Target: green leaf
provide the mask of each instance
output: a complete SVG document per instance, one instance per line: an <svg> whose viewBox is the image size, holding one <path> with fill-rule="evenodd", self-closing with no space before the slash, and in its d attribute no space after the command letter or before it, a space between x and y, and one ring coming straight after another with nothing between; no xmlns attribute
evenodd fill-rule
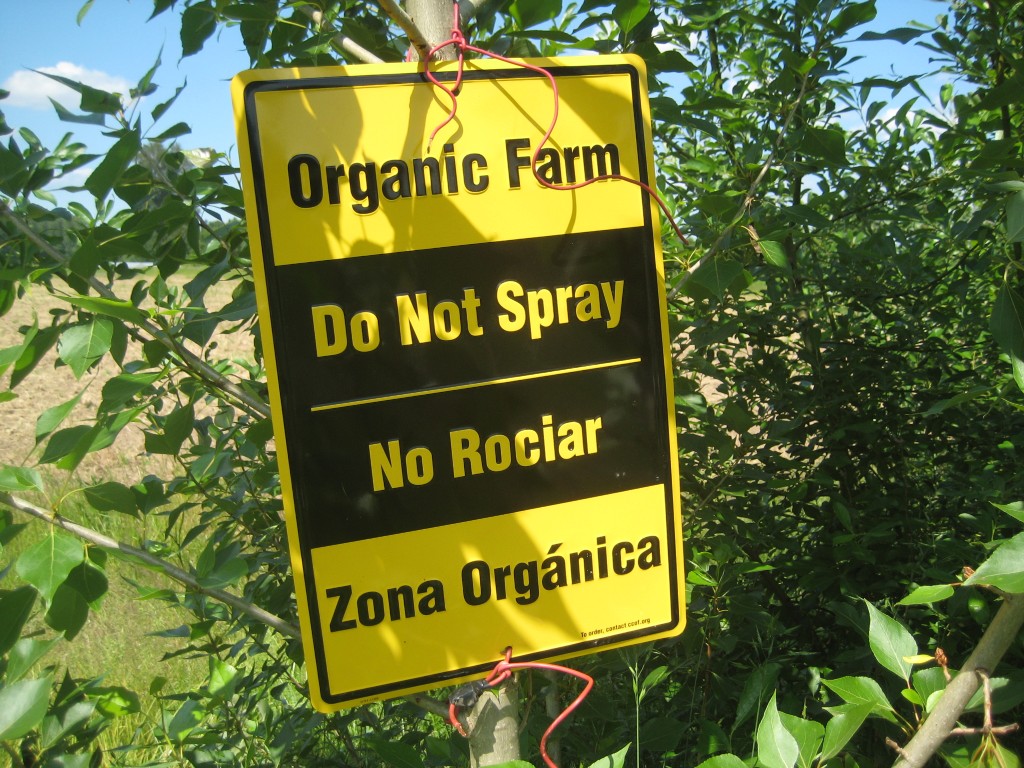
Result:
<svg viewBox="0 0 1024 768"><path fill-rule="evenodd" d="M966 585L988 585L1013 594L1024 593L1024 533L1020 533L998 546L985 562L963 583Z"/></svg>
<svg viewBox="0 0 1024 768"><path fill-rule="evenodd" d="M761 240L759 244L767 262L774 266L789 271L790 265L783 246L780 242Z"/></svg>
<svg viewBox="0 0 1024 768"><path fill-rule="evenodd" d="M205 42L214 32L216 28L216 20L213 9L209 2L199 2L188 7L182 12L180 35L183 58L194 54L201 50Z"/></svg>
<svg viewBox="0 0 1024 768"><path fill-rule="evenodd" d="M134 130L129 130L123 134L103 158L84 183L84 187L98 200L104 200L111 190L138 154L141 147L141 142L138 132Z"/></svg>
<svg viewBox="0 0 1024 768"><path fill-rule="evenodd" d="M871 41L894 40L904 44L911 41L924 34L927 30L902 27L880 33L881 32L869 31L864 33L857 39L863 41Z"/></svg>
<svg viewBox="0 0 1024 768"><path fill-rule="evenodd" d="M639 739L644 748L658 754L675 750L684 732L684 727L677 719L666 717L655 717L647 720L641 725Z"/></svg>
<svg viewBox="0 0 1024 768"><path fill-rule="evenodd" d="M1006 228L1007 240L1012 243L1024 241L1024 191L1020 191L1010 197L1006 205Z"/></svg>
<svg viewBox="0 0 1024 768"><path fill-rule="evenodd" d="M216 568L212 573L199 579L201 585L206 588L221 588L232 585L248 573L248 567L246 561L240 558L233 558Z"/></svg>
<svg viewBox="0 0 1024 768"><path fill-rule="evenodd" d="M0 623L0 656L4 655L18 642L23 627L30 615L36 599L36 592L31 586L24 586L12 591L4 592L0 597L0 615L3 619Z"/></svg>
<svg viewBox="0 0 1024 768"><path fill-rule="evenodd" d="M699 764L696 768L749 768L745 762L734 754L721 754L713 757Z"/></svg>
<svg viewBox="0 0 1024 768"><path fill-rule="evenodd" d="M94 0L86 0L86 1L79 10L76 19L76 23L80 26L86 15L91 8L93 4Z"/></svg>
<svg viewBox="0 0 1024 768"><path fill-rule="evenodd" d="M799 748L798 767L803 768L812 768L816 757L819 753L824 734L824 726L817 722L780 712L779 715L786 730L795 738Z"/></svg>
<svg viewBox="0 0 1024 768"><path fill-rule="evenodd" d="M190 699L184 702L172 718L166 729L166 735L172 741L180 744L203 719L207 713L200 702Z"/></svg>
<svg viewBox="0 0 1024 768"><path fill-rule="evenodd" d="M896 604L899 605L915 605L928 604L945 600L954 594L954 588L949 585L932 585L918 587Z"/></svg>
<svg viewBox="0 0 1024 768"><path fill-rule="evenodd" d="M80 107L83 112L116 115L123 107L121 100L117 95L56 74L34 70L39 74L58 82L77 92L80 96Z"/></svg>
<svg viewBox="0 0 1024 768"><path fill-rule="evenodd" d="M418 753L413 747L402 742L395 742L378 739L371 739L366 741L371 749L387 764L396 768L424 768L423 762Z"/></svg>
<svg viewBox="0 0 1024 768"><path fill-rule="evenodd" d="M724 258L711 258L700 265L691 275L687 283L687 293L697 285L719 301L743 273L743 265L736 261ZM698 298L707 298L698 294Z"/></svg>
<svg viewBox="0 0 1024 768"><path fill-rule="evenodd" d="M663 665L656 668L646 675L640 686L639 694L641 698L645 697L647 693L663 681L668 675L668 667Z"/></svg>
<svg viewBox="0 0 1024 768"><path fill-rule="evenodd" d="M800 147L803 152L812 157L822 160L827 164L839 167L846 164L846 138L844 132L838 129L828 129L808 127L805 131Z"/></svg>
<svg viewBox="0 0 1024 768"><path fill-rule="evenodd" d="M1004 505L992 503L994 506L1019 521L1024 522L1024 501L1019 501Z"/></svg>
<svg viewBox="0 0 1024 768"><path fill-rule="evenodd" d="M639 22L650 12L650 4L649 0L618 0L615 4L614 15L624 33L627 34L634 29Z"/></svg>
<svg viewBox="0 0 1024 768"><path fill-rule="evenodd" d="M174 455L179 453L182 445L193 429L195 422L194 410L191 404L177 408L169 414L164 421L164 430L162 434L152 433L145 433L145 447L148 452L161 454Z"/></svg>
<svg viewBox="0 0 1024 768"><path fill-rule="evenodd" d="M108 411L117 409L124 405L135 396L146 389L163 375L160 371L147 373L121 374L110 379L103 385L102 393L101 410Z"/></svg>
<svg viewBox="0 0 1024 768"><path fill-rule="evenodd" d="M760 710L769 691L774 692L782 667L776 663L768 663L753 670L747 676L736 707L735 720L732 727L734 733L748 718Z"/></svg>
<svg viewBox="0 0 1024 768"><path fill-rule="evenodd" d="M31 638L25 638L18 641L10 651L5 679L8 684L15 682L20 679L54 646L61 641L62 637L54 637L48 640L39 640Z"/></svg>
<svg viewBox="0 0 1024 768"><path fill-rule="evenodd" d="M68 303L96 314L104 315L136 324L140 324L147 319L147 314L129 302L100 297L82 296L68 296L64 298Z"/></svg>
<svg viewBox="0 0 1024 768"><path fill-rule="evenodd" d="M93 113L81 115L72 112L52 97L48 97L56 112L60 121L65 122L79 124L87 124L103 126L106 124L106 116L102 113Z"/></svg>
<svg viewBox="0 0 1024 768"><path fill-rule="evenodd" d="M990 329L994 338L1004 352L1018 359L1024 359L1024 298L1004 282L995 301L990 322Z"/></svg>
<svg viewBox="0 0 1024 768"><path fill-rule="evenodd" d="M31 468L6 466L0 466L0 491L14 492L34 490L43 491L42 479L38 471Z"/></svg>
<svg viewBox="0 0 1024 768"><path fill-rule="evenodd" d="M88 618L89 610L88 603L78 591L67 583L63 583L57 588L45 617L46 623L55 630L63 633L66 639L71 640L80 632Z"/></svg>
<svg viewBox="0 0 1024 768"><path fill-rule="evenodd" d="M588 768L624 768L626 757L631 744L627 744L618 751L610 755L608 755L592 763Z"/></svg>
<svg viewBox="0 0 1024 768"><path fill-rule="evenodd" d="M96 318L90 322L68 328L61 334L57 348L58 356L72 369L77 379L81 377L89 368L103 357L110 349L113 336L113 323L105 318Z"/></svg>
<svg viewBox="0 0 1024 768"><path fill-rule="evenodd" d="M796 740L785 727L778 712L776 702L776 694L773 695L757 728L756 742L758 761L767 768L793 768L799 757L799 746Z"/></svg>
<svg viewBox="0 0 1024 768"><path fill-rule="evenodd" d="M72 570L84 560L85 554L84 547L79 540L52 530L51 534L21 554L16 563L16 571L26 581L33 585L48 603L52 600L57 588L65 581Z"/></svg>
<svg viewBox="0 0 1024 768"><path fill-rule="evenodd" d="M47 409L36 420L35 440L37 445L63 422L76 406L84 393L83 389L70 400Z"/></svg>
<svg viewBox="0 0 1024 768"><path fill-rule="evenodd" d="M95 688L93 694L99 711L109 717L119 717L137 713L141 711L140 699L136 693L123 687Z"/></svg>
<svg viewBox="0 0 1024 768"><path fill-rule="evenodd" d="M71 471L77 466L86 454L103 446L99 444L102 438L100 427L96 425L92 426L81 425L56 431L50 438L39 461L44 464L56 463L58 467Z"/></svg>
<svg viewBox="0 0 1024 768"><path fill-rule="evenodd" d="M71 571L63 586L70 587L77 591L92 609L98 609L109 588L108 580L103 569L88 559Z"/></svg>
<svg viewBox="0 0 1024 768"><path fill-rule="evenodd" d="M83 489L84 495L89 504L97 511L114 511L129 515L136 515L138 511L134 495L130 489L119 483L112 481Z"/></svg>
<svg viewBox="0 0 1024 768"><path fill-rule="evenodd" d="M848 705L832 716L826 725L821 754L819 760L822 765L840 753L845 746L854 736L874 709L874 705L867 703Z"/></svg>
<svg viewBox="0 0 1024 768"><path fill-rule="evenodd" d="M981 386L972 388L967 391L959 393L950 398L938 402L929 407L925 414L928 416L936 415L945 411L950 408L956 407L965 403L970 402L980 397L991 394L998 390L996 386Z"/></svg>
<svg viewBox="0 0 1024 768"><path fill-rule="evenodd" d="M96 708L95 702L88 700L76 702L58 712L52 713L43 720L40 743L43 750L50 750L63 739L82 727L93 714ZM59 768L88 768L92 755L88 754L72 755L65 754L60 756L55 763ZM47 768L54 764L47 760Z"/></svg>
<svg viewBox="0 0 1024 768"><path fill-rule="evenodd" d="M189 125L183 122L179 122L162 132L152 140L158 142L164 142L191 133L191 129Z"/></svg>
<svg viewBox="0 0 1024 768"><path fill-rule="evenodd" d="M234 693L239 681L236 668L229 664L211 656L210 661L210 679L207 687L211 696L217 699L224 700L230 699Z"/></svg>
<svg viewBox="0 0 1024 768"><path fill-rule="evenodd" d="M239 3L229 5L224 8L222 12L225 17L241 21L249 21L272 22L276 20L277 16L276 6L261 5L249 3L244 4Z"/></svg>
<svg viewBox="0 0 1024 768"><path fill-rule="evenodd" d="M839 14L829 23L839 34L843 34L854 27L868 22L874 19L876 15L875 0L863 0L863 2L854 2L845 4Z"/></svg>
<svg viewBox="0 0 1024 768"><path fill-rule="evenodd" d="M917 655L918 647L912 635L896 620L882 613L869 602L864 600L870 615L869 644L876 659L884 667L905 680L909 680L913 666L903 658Z"/></svg>
<svg viewBox="0 0 1024 768"><path fill-rule="evenodd" d="M51 677L47 676L39 679L23 680L6 687L0 688L0 741L8 741L22 738L41 723L46 714L52 685Z"/></svg>
<svg viewBox="0 0 1024 768"><path fill-rule="evenodd" d="M822 679L823 684L850 704L870 704L875 712L891 713L892 707L881 687L875 680L864 677L844 677L832 680Z"/></svg>

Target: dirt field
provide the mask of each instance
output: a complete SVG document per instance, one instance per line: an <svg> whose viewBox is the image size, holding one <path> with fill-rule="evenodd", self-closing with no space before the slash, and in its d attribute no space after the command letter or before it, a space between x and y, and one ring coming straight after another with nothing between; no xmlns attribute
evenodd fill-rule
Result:
<svg viewBox="0 0 1024 768"><path fill-rule="evenodd" d="M81 400L62 427L90 422L100 399L103 383L118 372L117 364L107 358L77 381L70 368L59 361L55 348L51 350L30 375L14 391L14 399L0 403L0 463L31 466L36 463L46 442L36 447L34 437L37 417L45 410L67 401L80 391L85 390ZM156 457L145 454L141 431L130 424L111 448L88 455L76 472L83 485L110 480L134 484L147 474L158 470L167 457ZM50 310L69 306L38 288L32 290L0 320L0 349L21 343L20 327L32 325L34 313L42 327L48 326ZM213 287L207 297L207 305L222 305L229 301L233 283L225 282ZM216 338L220 352L228 354L245 354L237 335ZM10 373L0 378L0 393L9 387ZM138 359L138 350L130 348L126 360Z"/></svg>

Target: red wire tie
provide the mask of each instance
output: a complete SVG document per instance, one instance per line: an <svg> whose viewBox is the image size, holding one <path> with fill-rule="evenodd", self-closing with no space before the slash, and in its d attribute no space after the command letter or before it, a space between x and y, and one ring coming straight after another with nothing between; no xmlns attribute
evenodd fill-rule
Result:
<svg viewBox="0 0 1024 768"><path fill-rule="evenodd" d="M548 768L558 768L557 764L551 759L547 751L547 743L552 733L582 702L590 693L595 683L592 677L583 672L559 665L541 662L511 662L512 646L505 649L505 658L499 661L484 682L486 688L497 687L509 678L514 671L524 669L537 669L557 672L574 676L586 682L583 689L577 696L552 722L543 734L540 743L540 752ZM458 703L449 702L449 721L461 735L469 737L458 719L457 711Z"/></svg>
<svg viewBox="0 0 1024 768"><path fill-rule="evenodd" d="M648 193L658 205L682 243L687 246L689 241L682 232L665 202L653 188L644 182L618 174L605 174L577 183L560 186L549 182L538 173L537 164L541 150L551 137L559 116L559 93L556 81L550 71L524 61L511 59L468 43L460 28L460 16L458 2L453 2L453 27L449 39L433 47L424 63L425 76L436 86L448 94L452 103L449 114L431 133L427 146L428 151L437 133L455 118L457 110L457 94L462 82L464 67L464 52L469 51L515 66L521 67L546 77L551 85L553 94L553 112L550 124L531 160L531 171L541 185L552 190L570 191L581 189L599 181L612 180L624 181L639 187ZM430 62L436 52L450 45L455 45L457 49L457 68L454 85L450 88L440 81L430 69Z"/></svg>

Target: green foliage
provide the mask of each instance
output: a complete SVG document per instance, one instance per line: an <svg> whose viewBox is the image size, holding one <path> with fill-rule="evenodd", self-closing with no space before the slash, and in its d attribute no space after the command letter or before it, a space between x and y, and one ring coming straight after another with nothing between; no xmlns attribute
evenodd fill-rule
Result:
<svg viewBox="0 0 1024 768"><path fill-rule="evenodd" d="M747 0L563 4L517 0L486 4L463 26L473 44L510 56L632 51L647 61L660 187L691 243L665 238L687 544L689 628L677 642L581 659L598 678L597 688L559 737L566 764L794 768L871 765L892 761L885 738L904 743L942 700L944 669L917 666L943 652L957 667L978 642L1002 593L1024 593L1024 479L1019 470L1024 444L1024 106L1020 52L1024 21L1011 0L938 5L935 24L866 31L877 3ZM114 143L99 157L68 135L50 150L27 127L0 127L0 316L33 295L53 298L53 308L20 328L21 341L0 351L0 407L56 365L82 382L35 419L33 467L0 467L0 500L30 498L73 520L79 503L122 522L130 552L109 549L135 567L186 575L191 587L136 585L140 599L168 604L177 619L155 632L177 644L168 657L208 660L206 682L177 690L162 677L124 688L77 677L57 657L109 597L108 550L56 529L22 549L13 512L0 515L0 741L7 755L46 765L120 764L445 766L465 763L467 747L442 721L401 700L324 716L308 709L299 643L211 592L221 588L294 624L295 618L248 248L235 169L222 151L182 147L190 127L172 116L180 89L154 106L159 60L123 95L57 78L80 95L77 111L54 104L65 123L102 126ZM325 65L352 60L339 35L388 61L402 60L409 43L376 5L347 1L317 10L302 3L153 1L153 15L177 13L184 56L195 54L219 35L238 35L255 67ZM881 40L926 48L944 80L852 76L853 57ZM1017 639L992 678L993 712L1002 723L1021 719L1024 649ZM145 455L131 477L84 477L83 461L115 447L126 427L141 430ZM942 748L948 765L1017 764L1011 746L990 733ZM548 717L530 706L523 727L531 761ZM60 204L53 193L86 171L74 201ZM963 721L983 716L980 696ZM534 696L552 684L532 679Z"/></svg>

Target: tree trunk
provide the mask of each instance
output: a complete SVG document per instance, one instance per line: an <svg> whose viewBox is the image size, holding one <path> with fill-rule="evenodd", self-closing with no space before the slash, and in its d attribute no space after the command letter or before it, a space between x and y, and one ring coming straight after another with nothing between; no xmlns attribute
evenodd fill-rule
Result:
<svg viewBox="0 0 1024 768"><path fill-rule="evenodd" d="M432 47L450 38L454 19L453 10L453 3L449 0L406 0L406 10L424 37ZM456 56L455 46L448 46L437 52L436 57L445 60L454 60Z"/></svg>
<svg viewBox="0 0 1024 768"><path fill-rule="evenodd" d="M470 711L467 718L470 747L470 768L481 768L520 759L519 737L519 723L515 682L511 679L497 689L484 692ZM450 38L454 19L452 0L405 0L406 11L431 47ZM449 46L436 53L437 58L452 60L456 58L455 46Z"/></svg>
<svg viewBox="0 0 1024 768"><path fill-rule="evenodd" d="M467 718L470 747L470 768L481 768L520 759L518 710L517 705L517 687L513 679L496 689L485 691L471 710Z"/></svg>

